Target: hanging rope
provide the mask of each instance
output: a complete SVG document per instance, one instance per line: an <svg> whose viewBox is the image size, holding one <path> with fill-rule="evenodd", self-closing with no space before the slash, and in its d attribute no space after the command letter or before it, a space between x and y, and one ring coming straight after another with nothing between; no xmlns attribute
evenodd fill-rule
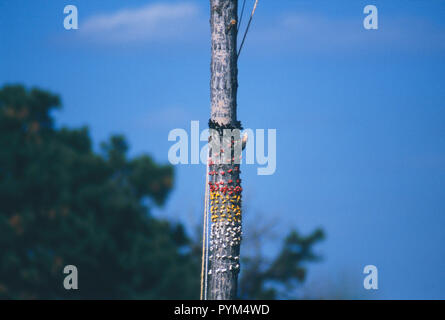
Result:
<svg viewBox="0 0 445 320"><path fill-rule="evenodd" d="M208 195L209 165L207 161L206 168L206 178L205 191L204 212L203 225L202 254L201 283L201 287L200 300L207 300L207 290L208 268L208 210L208 203L209 193ZM208 154L207 160L209 157L209 152Z"/></svg>
<svg viewBox="0 0 445 320"><path fill-rule="evenodd" d="M250 19L249 19L246 30L244 34L243 39L240 46L237 56L239 57L242 49L248 32L254 15L257 7L258 1L259 0L255 0L255 3L253 9L251 13Z"/></svg>

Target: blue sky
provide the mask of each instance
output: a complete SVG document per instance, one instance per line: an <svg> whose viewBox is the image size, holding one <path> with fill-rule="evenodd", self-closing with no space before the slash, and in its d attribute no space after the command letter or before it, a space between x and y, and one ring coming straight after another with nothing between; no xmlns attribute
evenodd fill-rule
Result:
<svg viewBox="0 0 445 320"><path fill-rule="evenodd" d="M279 235L292 226L306 233L319 226L325 229L328 238L316 248L324 257L323 262L310 267L307 286L326 286L347 287L356 295L365 298L404 299L445 298L445 125L445 3L440 0L370 1L348 0L261 0L239 63L239 117L245 128L277 128L277 170L273 176L257 176L255 166L243 166L243 179L247 226L260 219L265 223L278 222ZM209 86L210 66L208 1L143 1L139 0L79 1L47 1L1 0L0 5L0 84L17 83L44 88L60 94L65 107L55 115L59 125L77 126L88 125L96 145L114 133L124 133L130 142L132 155L150 152L158 161L166 162L168 150L172 143L167 140L168 132L174 128L189 129L191 120L199 120L204 130L209 116ZM177 166L176 187L166 207L155 213L194 225L201 220L205 170L203 165ZM377 265L379 272L379 291L371 292L362 289L363 267L368 264ZM379 8L379 29L370 31L363 28L363 8L370 3ZM69 4L76 5L79 11L79 29L67 31L63 27L63 7Z"/></svg>

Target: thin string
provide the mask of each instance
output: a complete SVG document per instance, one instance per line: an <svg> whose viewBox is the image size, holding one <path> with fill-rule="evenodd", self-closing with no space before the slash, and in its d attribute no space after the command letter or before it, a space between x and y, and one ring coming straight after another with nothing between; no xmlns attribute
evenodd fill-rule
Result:
<svg viewBox="0 0 445 320"><path fill-rule="evenodd" d="M207 160L206 169L206 174L205 195L204 208L203 235L202 244L203 242L202 249L202 256L201 279L201 285L200 300L207 300L207 287L208 269L207 271L208 265L207 261L208 259L208 200L209 194L208 196L209 165Z"/></svg>
<svg viewBox="0 0 445 320"><path fill-rule="evenodd" d="M246 0L244 0L243 3L241 12L239 21L238 26L238 31L239 29L240 28L244 13L245 8Z"/></svg>
<svg viewBox="0 0 445 320"><path fill-rule="evenodd" d="M237 56L239 57L242 49L248 32L254 15L257 7L258 1L259 0L256 0L254 6L248 23L247 26L246 30L244 34L243 39L238 52Z"/></svg>
<svg viewBox="0 0 445 320"><path fill-rule="evenodd" d="M204 296L204 300L207 300L208 276L208 272L209 252L209 229L208 225L209 225L208 205L208 199L206 205L207 211L205 219L206 219L206 249L205 260L205 277ZM206 198L207 200L209 196L208 193L206 194ZM207 191L209 190L208 186L207 188Z"/></svg>

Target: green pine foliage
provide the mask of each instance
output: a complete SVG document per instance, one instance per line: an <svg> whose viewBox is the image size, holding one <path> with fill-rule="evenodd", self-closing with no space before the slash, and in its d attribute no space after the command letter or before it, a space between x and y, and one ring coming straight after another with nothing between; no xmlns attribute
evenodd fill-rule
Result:
<svg viewBox="0 0 445 320"><path fill-rule="evenodd" d="M76 298L170 299L175 298L197 298L199 294L199 259L184 249L190 244L182 226L153 218L144 203L163 204L173 186L173 168L168 165L160 165L145 155L130 160L127 156L128 145L122 136L115 136L102 145L102 154L94 152L87 128L74 129L56 128L50 111L61 106L59 96L37 89L27 90L21 86L5 86L0 91L0 298L24 299L29 298L63 299ZM63 286L63 267L70 264L75 265L79 272L79 290L65 290Z"/></svg>
<svg viewBox="0 0 445 320"><path fill-rule="evenodd" d="M270 262L261 251L248 254L243 260L243 267L239 293L241 299L295 299L296 288L305 281L307 274L307 263L319 261L322 258L313 251L314 246L325 238L324 232L320 229L317 229L307 236L304 236L295 230L291 230L284 240L280 251Z"/></svg>

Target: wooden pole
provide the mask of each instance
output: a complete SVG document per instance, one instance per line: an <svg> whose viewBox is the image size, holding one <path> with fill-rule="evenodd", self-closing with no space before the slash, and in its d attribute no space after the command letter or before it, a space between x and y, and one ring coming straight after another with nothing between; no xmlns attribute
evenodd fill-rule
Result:
<svg viewBox="0 0 445 320"><path fill-rule="evenodd" d="M241 204L240 153L238 148L241 144L240 133L241 126L237 118L237 95L238 83L237 50L238 0L210 0L211 16L211 115L209 123L212 142L217 143L218 147L211 147L211 160L209 164L210 204L210 214L211 218L210 231L208 281L208 299L215 300L228 300L236 298L237 290L237 283L240 266L239 258L241 235ZM219 156L222 161L214 161Z"/></svg>

